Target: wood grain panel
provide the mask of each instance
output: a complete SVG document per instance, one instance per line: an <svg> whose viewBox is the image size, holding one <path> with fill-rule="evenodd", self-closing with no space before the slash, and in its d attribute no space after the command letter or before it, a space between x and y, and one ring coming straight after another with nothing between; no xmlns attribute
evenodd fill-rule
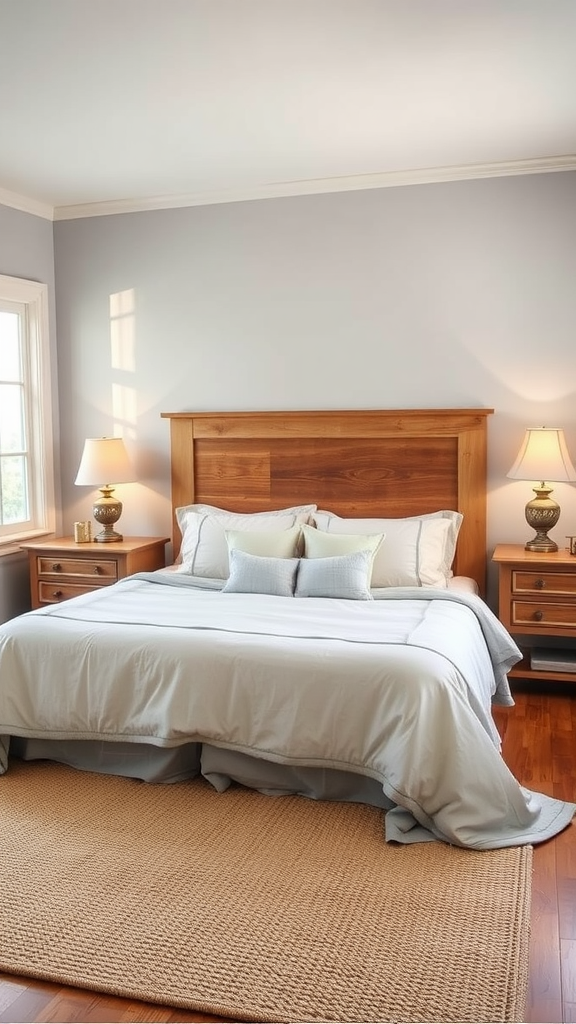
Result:
<svg viewBox="0 0 576 1024"><path fill-rule="evenodd" d="M196 500L221 506L224 500L230 510L264 511L292 504L314 503L342 515L375 516L403 516L435 511L443 507L456 508L458 501L458 482L456 472L455 440L450 438L424 438L417 451L406 441L383 438L376 451L373 443L351 439L320 439L272 440L264 445L261 440L232 440L225 446L221 440L198 439L195 447L197 468L195 486Z"/></svg>
<svg viewBox="0 0 576 1024"><path fill-rule="evenodd" d="M395 517L436 510L441 506L437 503L450 498L450 508L457 502L457 482L455 470L454 441L449 438L424 438L416 452L414 445L402 439L382 438L376 443L363 438L326 439L300 440L290 445L291 452L272 454L271 472L274 497L285 503L296 484L296 493L309 496L318 506L344 516L382 516Z"/></svg>

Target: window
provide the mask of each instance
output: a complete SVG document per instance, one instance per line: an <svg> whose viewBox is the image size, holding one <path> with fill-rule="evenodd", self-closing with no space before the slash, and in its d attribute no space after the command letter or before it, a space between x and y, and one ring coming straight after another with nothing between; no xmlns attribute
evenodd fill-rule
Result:
<svg viewBox="0 0 576 1024"><path fill-rule="evenodd" d="M47 300L47 287L43 284L0 275L0 548L54 528L54 500L51 405Z"/></svg>

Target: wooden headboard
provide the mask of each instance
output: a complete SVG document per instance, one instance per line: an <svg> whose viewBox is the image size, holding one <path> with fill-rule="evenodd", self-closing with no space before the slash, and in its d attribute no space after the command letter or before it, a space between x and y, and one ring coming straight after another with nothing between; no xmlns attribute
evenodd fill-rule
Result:
<svg viewBox="0 0 576 1024"><path fill-rule="evenodd" d="M309 503L347 517L401 517L452 508L464 513L454 568L456 574L474 578L484 596L486 583L486 502L487 418L493 409L434 409L430 410L393 410L286 412L162 413L170 420L172 508L201 502L235 511L256 512ZM174 552L179 551L180 535L174 514L173 519Z"/></svg>

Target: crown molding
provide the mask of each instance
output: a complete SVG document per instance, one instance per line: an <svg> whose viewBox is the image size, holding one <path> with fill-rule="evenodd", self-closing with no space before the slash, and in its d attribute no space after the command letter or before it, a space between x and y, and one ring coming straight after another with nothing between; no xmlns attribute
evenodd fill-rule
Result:
<svg viewBox="0 0 576 1024"><path fill-rule="evenodd" d="M302 180L265 184L250 188L228 189L169 196L159 196L142 199L121 200L55 208L54 220L62 220L137 212L287 197L383 188L504 176L534 174L576 170L576 154L569 156L485 164L453 166L320 179Z"/></svg>
<svg viewBox="0 0 576 1024"><path fill-rule="evenodd" d="M51 221L54 219L54 208L49 204L7 190L0 187L0 204L20 211L38 216Z"/></svg>
<svg viewBox="0 0 576 1024"><path fill-rule="evenodd" d="M127 199L54 207L0 188L0 203L50 220L59 221L130 213L277 198L395 187L507 176L547 173L576 170L576 154L529 160L416 169L406 171L271 183L251 187L208 191L185 194L148 197L143 199Z"/></svg>

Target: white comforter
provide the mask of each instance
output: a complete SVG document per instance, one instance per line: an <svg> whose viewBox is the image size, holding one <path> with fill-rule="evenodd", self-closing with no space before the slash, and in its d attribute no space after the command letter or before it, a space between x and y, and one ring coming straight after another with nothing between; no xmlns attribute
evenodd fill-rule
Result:
<svg viewBox="0 0 576 1024"><path fill-rule="evenodd" d="M6 623L0 630L0 772L7 770L9 737L124 740L170 746L192 741L207 743L284 764L339 768L376 778L397 810L387 815L387 837L405 842L436 837L457 845L482 849L543 841L569 824L576 806L522 789L504 764L490 710L491 702L513 704L505 674L520 658L516 645L480 598L440 590L396 589L377 592L374 602L232 594L197 587L190 577L160 572L135 576L71 601L37 610Z"/></svg>

